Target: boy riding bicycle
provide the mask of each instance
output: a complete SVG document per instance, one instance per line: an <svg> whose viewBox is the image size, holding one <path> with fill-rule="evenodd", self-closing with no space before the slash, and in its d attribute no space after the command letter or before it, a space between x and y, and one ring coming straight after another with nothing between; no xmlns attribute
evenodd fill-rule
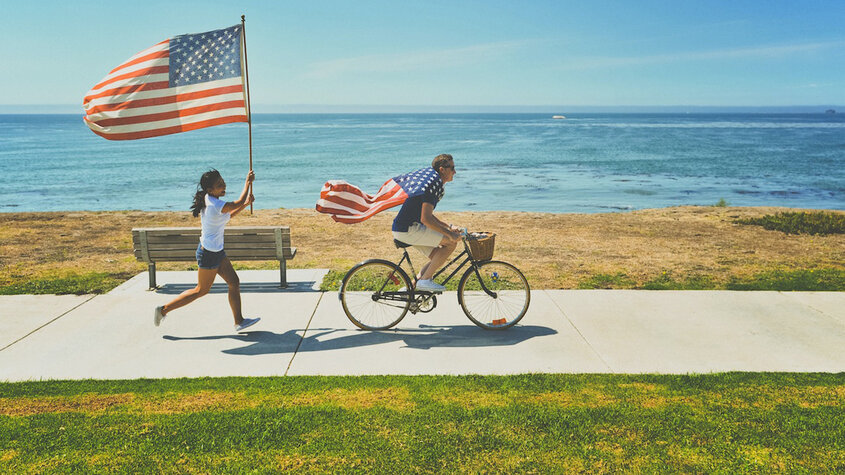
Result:
<svg viewBox="0 0 845 475"><path fill-rule="evenodd" d="M448 154L441 154L434 158L431 166L408 175L408 180L412 180L423 192L405 200L392 225L393 239L413 246L430 260L420 269L416 289L434 292L441 292L445 290L443 286L433 282L432 278L437 270L444 264L455 249L461 237L460 229L444 222L436 217L433 212L437 204L444 194L444 184L453 180L456 173L453 157Z"/></svg>

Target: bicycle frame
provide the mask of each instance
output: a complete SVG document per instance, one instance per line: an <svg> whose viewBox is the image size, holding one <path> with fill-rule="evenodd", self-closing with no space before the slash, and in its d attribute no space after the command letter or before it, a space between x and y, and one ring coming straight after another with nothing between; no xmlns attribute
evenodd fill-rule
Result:
<svg viewBox="0 0 845 475"><path fill-rule="evenodd" d="M497 294L489 290L485 285L478 271L478 261L473 259L466 242L466 237L462 241L464 245L464 250L457 256L435 273L431 280L433 280L445 272L451 266L464 257L464 259L440 284L444 286L469 263L476 275L483 290L493 298L497 298ZM418 280L409 255L406 248L403 248L403 256L397 265L400 269L402 265L406 260L411 269L411 273L414 285L415 287ZM409 293L409 297L413 299L415 292L412 288ZM430 292L423 291L415 293L424 294ZM385 283L380 291L384 288Z"/></svg>

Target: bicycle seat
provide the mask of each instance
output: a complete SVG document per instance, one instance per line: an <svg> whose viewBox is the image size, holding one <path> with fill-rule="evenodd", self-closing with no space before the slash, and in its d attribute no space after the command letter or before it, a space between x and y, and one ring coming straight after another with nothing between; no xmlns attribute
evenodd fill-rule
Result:
<svg viewBox="0 0 845 475"><path fill-rule="evenodd" d="M413 245L405 243L401 241L394 239L394 243L397 248L405 248L410 247Z"/></svg>

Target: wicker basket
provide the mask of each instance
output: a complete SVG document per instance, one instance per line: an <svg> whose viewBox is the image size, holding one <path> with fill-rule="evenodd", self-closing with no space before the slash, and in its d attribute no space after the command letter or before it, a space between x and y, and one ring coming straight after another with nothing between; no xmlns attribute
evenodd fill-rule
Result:
<svg viewBox="0 0 845 475"><path fill-rule="evenodd" d="M467 240L469 245L470 252L474 260L482 261L491 260L494 253L495 239L496 233L473 233L469 235ZM485 237L479 237L479 235L483 236Z"/></svg>

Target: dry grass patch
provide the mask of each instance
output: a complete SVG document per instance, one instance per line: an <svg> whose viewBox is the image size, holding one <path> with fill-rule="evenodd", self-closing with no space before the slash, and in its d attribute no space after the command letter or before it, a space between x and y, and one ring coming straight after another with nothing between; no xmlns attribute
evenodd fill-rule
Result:
<svg viewBox="0 0 845 475"><path fill-rule="evenodd" d="M793 387L753 386L743 387L736 390L723 393L721 398L711 397L718 403L738 408L751 407L766 409L772 409L779 406L795 404L805 408L816 408L824 406L845 407L845 386L811 386ZM703 400L711 400L710 396L705 396Z"/></svg>
<svg viewBox="0 0 845 475"><path fill-rule="evenodd" d="M0 415L15 417L22 417L40 414L75 412L90 413L99 413L128 405L134 401L135 395L131 393L109 395L87 394L69 397L18 398L0 398Z"/></svg>
<svg viewBox="0 0 845 475"><path fill-rule="evenodd" d="M481 390L475 391L472 390L468 391L453 391L438 393L432 396L432 399L442 404L456 405L465 409L474 409L488 407L503 407L509 404L512 398L507 395Z"/></svg>
<svg viewBox="0 0 845 475"><path fill-rule="evenodd" d="M637 391L642 392L646 392L650 393L659 391L660 390L665 390L665 386L659 386L655 384L651 383L633 382L635 383L624 383L619 385L619 387L624 388L631 388Z"/></svg>
<svg viewBox="0 0 845 475"><path fill-rule="evenodd" d="M285 407L331 405L351 410L368 409L375 407L383 407L399 411L408 411L416 407L407 388L393 387L350 390L340 388L321 392L286 395L270 395L252 396L246 392L218 391L202 391L194 393L184 393L170 392L161 394L139 395L132 393L109 395L88 394L68 397L22 398L0 398L0 415L15 417L24 417L39 414L73 412L97 414L107 411L124 411L136 413L168 415L189 413L230 411L263 407L278 408Z"/></svg>
<svg viewBox="0 0 845 475"><path fill-rule="evenodd" d="M223 411L256 407L256 401L248 397L242 392L216 391L201 391L196 393L166 393L158 395L150 395L137 399L133 405L132 409L143 414L172 414L193 413L207 411Z"/></svg>
<svg viewBox="0 0 845 475"><path fill-rule="evenodd" d="M403 387L391 387L387 388L375 388L350 390L339 388L316 393L304 393L288 397L284 399L292 405L307 405L311 406L322 405L331 405L351 410L366 409L377 407L382 407L399 411L408 411L414 408L415 404L408 389Z"/></svg>
<svg viewBox="0 0 845 475"><path fill-rule="evenodd" d="M559 406L571 407L598 408L616 404L618 400L601 389L585 388L575 392L560 391L552 392L547 392L534 395L526 395L521 399L531 404L545 404Z"/></svg>
<svg viewBox="0 0 845 475"><path fill-rule="evenodd" d="M707 447L684 447L672 445L668 447L667 452L668 456L675 462L676 466L689 466L700 467L702 470L712 458L709 454Z"/></svg>

